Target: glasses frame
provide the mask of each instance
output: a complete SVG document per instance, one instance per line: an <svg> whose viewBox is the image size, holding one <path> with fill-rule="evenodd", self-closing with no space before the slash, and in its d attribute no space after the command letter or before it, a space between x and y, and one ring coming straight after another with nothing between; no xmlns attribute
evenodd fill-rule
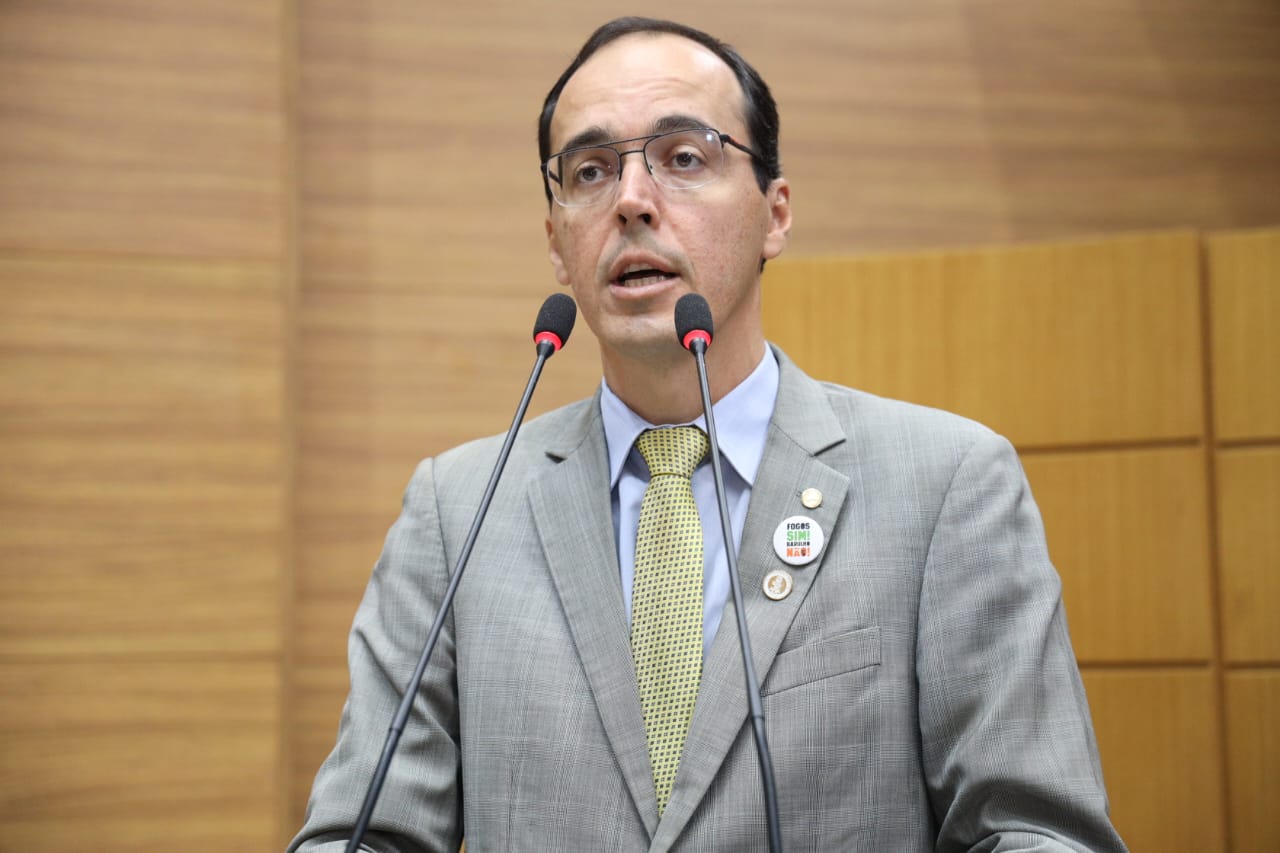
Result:
<svg viewBox="0 0 1280 853"><path fill-rule="evenodd" d="M720 132L713 127L695 126L653 134L589 145L576 146L562 150L550 156L540 164L540 170L545 186L555 202L563 207L571 209L590 207L602 202L616 194L616 185L621 182L626 156L640 153L647 172L660 187L679 191L696 189L710 185L720 178L718 174L705 183L682 187L671 187L657 180L647 154L648 146L656 140L682 133L706 132L717 138L723 147L728 146L737 149L747 154L758 163L765 165L763 157L754 150L732 138L730 134ZM563 187L563 179L550 171L550 164L557 159L576 152L596 149L612 149L618 158L618 174L612 190L591 201L583 203L568 203L562 200L552 187L552 183ZM620 151L616 146L643 141L640 147Z"/></svg>

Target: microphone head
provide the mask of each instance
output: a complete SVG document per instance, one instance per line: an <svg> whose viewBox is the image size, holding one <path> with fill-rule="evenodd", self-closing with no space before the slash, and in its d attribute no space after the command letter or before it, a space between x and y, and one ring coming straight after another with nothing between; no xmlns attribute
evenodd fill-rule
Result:
<svg viewBox="0 0 1280 853"><path fill-rule="evenodd" d="M686 349L691 349L695 340L701 340L706 348L711 344L713 329L713 320L709 305L704 297L695 293L690 293L683 296L677 301L674 314L677 338Z"/></svg>
<svg viewBox="0 0 1280 853"><path fill-rule="evenodd" d="M552 345L551 355L559 351L566 342L575 324L577 311L575 301L565 293L554 293L545 300L538 314L534 327L533 338L536 344L547 342Z"/></svg>

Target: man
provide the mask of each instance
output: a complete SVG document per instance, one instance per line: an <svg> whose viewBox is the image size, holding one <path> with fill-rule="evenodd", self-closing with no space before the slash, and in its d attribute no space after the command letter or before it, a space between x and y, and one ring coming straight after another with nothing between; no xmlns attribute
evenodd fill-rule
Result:
<svg viewBox="0 0 1280 853"><path fill-rule="evenodd" d="M372 850L455 850L464 834L470 851L766 850L766 821L710 470L702 463L677 489L686 520L695 507L696 566L674 569L651 553L654 512L647 506L650 483L678 483L655 463L649 435L699 440L699 431L653 431L653 427L700 423L701 406L691 358L674 339L673 306L691 291L707 298L717 325L708 360L749 625L776 775L783 837L788 851L1123 850L1109 820L1091 726L1036 508L1010 445L977 423L813 381L763 340L760 269L784 249L791 223L789 186L778 170L776 109L763 81L734 51L705 34L665 22L623 18L597 30L548 97L539 132L550 209L546 225L552 265L600 343L604 382L598 395L530 422L522 432L481 534L366 839ZM340 849L358 810L388 723L438 604L499 446L488 438L421 464L352 628L351 688L336 749L320 771L297 850ZM683 684L671 688L649 655L677 654ZM650 639L679 617L681 645L652 652ZM798 523L806 548L789 550L773 540ZM678 615L664 609L667 597L686 602Z"/></svg>

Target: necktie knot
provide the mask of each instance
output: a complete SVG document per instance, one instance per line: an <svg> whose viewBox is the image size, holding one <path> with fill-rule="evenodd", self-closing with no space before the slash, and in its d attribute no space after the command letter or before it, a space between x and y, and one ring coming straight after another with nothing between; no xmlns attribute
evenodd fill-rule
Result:
<svg viewBox="0 0 1280 853"><path fill-rule="evenodd" d="M651 477L666 474L690 478L707 453L709 446L707 435L699 428L691 426L681 426L647 430L638 437L635 444L649 469Z"/></svg>

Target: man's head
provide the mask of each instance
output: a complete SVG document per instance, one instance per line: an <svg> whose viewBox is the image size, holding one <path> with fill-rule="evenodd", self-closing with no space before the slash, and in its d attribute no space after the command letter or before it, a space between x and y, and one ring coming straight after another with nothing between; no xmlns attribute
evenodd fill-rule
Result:
<svg viewBox="0 0 1280 853"><path fill-rule="evenodd" d="M671 325L675 301L685 293L698 292L709 301L719 334L711 355L727 368L726 380L740 380L762 355L759 282L762 261L782 252L790 225L789 186L777 173L776 110L763 82L742 60L725 61L727 47L703 34L676 25L631 19L604 26L589 42L549 95L540 133L542 147L551 159L543 173L558 184L546 221L550 256L558 281L572 288L583 316L599 340L606 377L615 391L642 372L651 379L682 356ZM763 112L772 154L758 151L750 117ZM756 81L753 110L739 78L742 69ZM678 144L665 134L682 131Z"/></svg>
<svg viewBox="0 0 1280 853"><path fill-rule="evenodd" d="M779 120L776 104L768 86L757 71L731 46L702 31L675 22L639 17L622 17L602 25L589 38L549 92L539 116L538 129L539 160L544 163L553 152L550 141L551 122L564 86L577 70L602 47L626 35L641 33L676 35L702 45L718 57L733 73L742 92L745 122L748 130L746 144L754 149L761 159L755 163L756 179L763 193L772 180L782 175L778 150ZM552 203L552 193L544 178L544 187L548 203Z"/></svg>

